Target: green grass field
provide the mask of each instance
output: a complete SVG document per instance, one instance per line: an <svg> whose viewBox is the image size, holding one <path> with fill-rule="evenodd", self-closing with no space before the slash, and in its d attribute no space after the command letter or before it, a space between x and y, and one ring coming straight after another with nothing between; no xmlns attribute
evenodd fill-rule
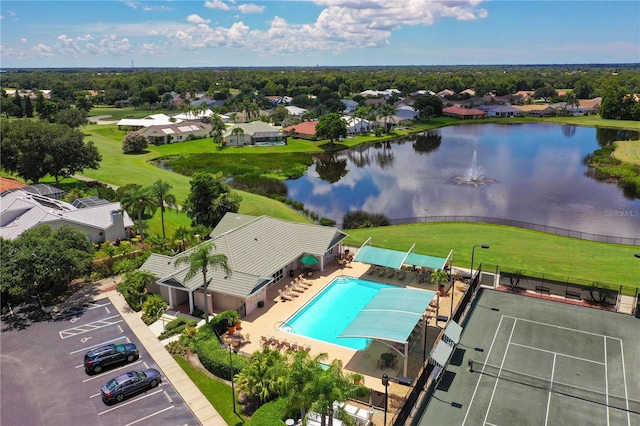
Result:
<svg viewBox="0 0 640 426"><path fill-rule="evenodd" d="M640 288L640 259L635 258L634 254L640 252L639 247L592 242L506 226L464 223L432 223L349 230L345 231L350 235L347 243L358 248L371 236L371 245L397 250L406 251L415 243L415 253L445 258L452 248L454 252L454 266L470 268L472 247L477 244L489 244L491 248L484 250L479 248L475 250L474 262L532 271L551 273L555 276L578 278L590 282L595 281Z"/></svg>

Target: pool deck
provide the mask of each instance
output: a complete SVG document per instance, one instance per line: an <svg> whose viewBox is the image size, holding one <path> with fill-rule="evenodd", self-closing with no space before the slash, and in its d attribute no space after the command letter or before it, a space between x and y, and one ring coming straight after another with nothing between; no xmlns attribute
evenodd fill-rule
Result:
<svg viewBox="0 0 640 426"><path fill-rule="evenodd" d="M410 271L402 281L392 278L381 277L377 274L370 274L370 265L358 262L351 262L347 267L340 267L332 262L322 271L314 271L313 276L304 279L313 285L290 301L282 301L277 292L290 282L289 278L267 290L267 300L264 307L257 309L249 315L243 318L241 334L246 338L239 351L250 354L262 348L262 337L271 338L310 348L310 355L315 356L321 353L328 353L327 363L337 359L341 360L344 368L352 372L357 372L363 375L365 385L379 392L384 392L384 387L381 382L381 378L384 373L397 377L402 376L403 359L398 355L397 367L381 369L377 365L381 354L390 351L389 347L379 342L374 341L365 349L360 351L298 335L293 335L280 330L280 325L293 315L337 277L345 276L415 288L432 289L432 285L418 284L417 276ZM421 339L413 348L409 356L408 376L415 377L422 365L424 346ZM432 343L436 338L440 330L437 326L444 326L444 323L436 324L435 318L431 318L427 333L427 355L430 351ZM440 298L439 315L449 315L451 300L450 296ZM460 286L455 284L455 303L457 304L462 295ZM400 386L396 394L403 395L409 388ZM389 393L394 393L397 385L389 385Z"/></svg>

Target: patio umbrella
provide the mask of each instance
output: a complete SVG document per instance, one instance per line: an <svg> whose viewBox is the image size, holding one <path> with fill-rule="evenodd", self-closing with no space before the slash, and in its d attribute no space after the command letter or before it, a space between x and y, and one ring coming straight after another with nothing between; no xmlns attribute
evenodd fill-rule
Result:
<svg viewBox="0 0 640 426"><path fill-rule="evenodd" d="M312 266L318 264L318 260L313 256L307 255L309 256L305 256L300 259L300 262L306 266Z"/></svg>

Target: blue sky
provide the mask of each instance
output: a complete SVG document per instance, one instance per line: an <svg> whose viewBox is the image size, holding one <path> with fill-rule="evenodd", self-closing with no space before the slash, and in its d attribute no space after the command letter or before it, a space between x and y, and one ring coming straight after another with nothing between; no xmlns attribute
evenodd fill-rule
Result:
<svg viewBox="0 0 640 426"><path fill-rule="evenodd" d="M4 68L25 67L131 67L177 67L260 66L443 65L597 63L640 63L640 2L636 0L616 1L461 0L456 1L402 0L273 0L251 1L232 0L168 1L71 0L67 1L0 0L0 66Z"/></svg>

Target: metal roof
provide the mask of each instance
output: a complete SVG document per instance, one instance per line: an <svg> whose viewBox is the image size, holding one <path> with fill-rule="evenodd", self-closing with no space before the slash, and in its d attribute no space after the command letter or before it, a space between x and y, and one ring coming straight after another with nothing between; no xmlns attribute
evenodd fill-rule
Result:
<svg viewBox="0 0 640 426"><path fill-rule="evenodd" d="M380 290L345 329L338 337L343 338L351 337L376 339L400 343L406 343L412 332L436 294L436 292L418 289L400 288L386 288Z"/></svg>
<svg viewBox="0 0 640 426"><path fill-rule="evenodd" d="M459 343L461 336L463 328L458 324L455 321L451 320L448 324L444 334L444 337L454 344Z"/></svg>
<svg viewBox="0 0 640 426"><path fill-rule="evenodd" d="M266 285L272 280L271 276L286 265L291 264L304 254L309 254L322 258L327 251L349 235L335 228L287 221L266 216L250 216L233 213L227 213L211 234L211 240L202 244L214 243L216 253L225 255L232 274L228 275L221 269L210 269L206 277L210 280L209 288L216 292L242 298L247 297ZM168 280L173 279L180 281L185 289L193 290L202 286L202 274L197 274L189 280L185 280L189 265L185 263L176 268L173 266L177 258L187 256L192 252L193 248L173 257L153 255L140 267L158 277L158 284L168 285Z"/></svg>
<svg viewBox="0 0 640 426"><path fill-rule="evenodd" d="M431 359L437 364L444 368L446 365L453 351L453 347L441 339L438 343L431 356Z"/></svg>

